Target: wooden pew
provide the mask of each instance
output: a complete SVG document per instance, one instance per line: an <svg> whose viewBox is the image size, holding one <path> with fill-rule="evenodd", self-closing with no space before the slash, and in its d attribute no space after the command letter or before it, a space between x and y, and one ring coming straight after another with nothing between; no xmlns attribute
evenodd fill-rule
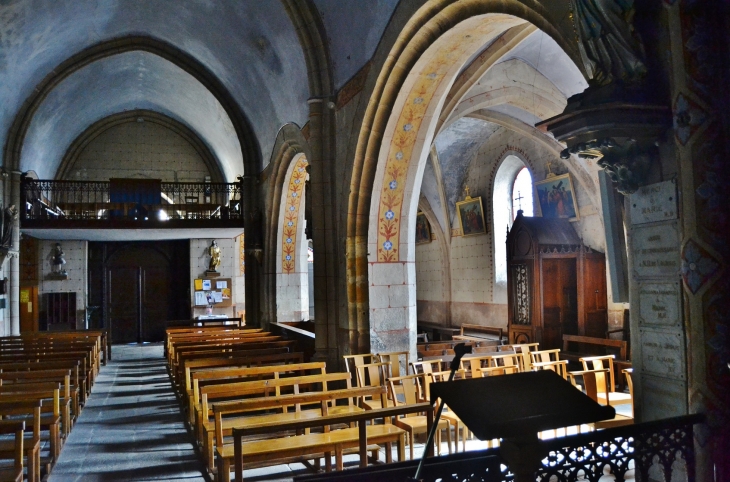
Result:
<svg viewBox="0 0 730 482"><path fill-rule="evenodd" d="M188 407L191 417L191 424L194 423L193 416L196 407L201 407L202 400L200 388L209 385L265 379L283 378L290 376L322 375L326 373L326 362L311 362L307 363L268 365L248 367L236 366L209 368L191 373L191 382L192 388L189 400Z"/></svg>
<svg viewBox="0 0 730 482"><path fill-rule="evenodd" d="M452 336L453 340L468 341L495 340L502 344L505 338L503 332L503 328L499 327L486 326L470 324L462 324L460 330L460 335Z"/></svg>
<svg viewBox="0 0 730 482"><path fill-rule="evenodd" d="M240 340L245 341L275 341L284 339L278 335L272 335L267 332L239 333L233 333L225 332L225 334L220 334L211 336L207 334L203 337L196 336L192 337L188 336L171 338L168 344L168 363L175 359L176 350L187 347L204 346L223 344Z"/></svg>
<svg viewBox="0 0 730 482"><path fill-rule="evenodd" d="M16 417L21 417L11 421L21 422L30 428L30 433L25 433L23 444L23 452L25 457L29 482L40 482L41 478L40 469L41 414L42 404L42 399L24 401L6 402L0 401L0 415L4 419L9 416ZM14 444L7 440L0 440L0 458L6 458L6 455L14 449Z"/></svg>
<svg viewBox="0 0 730 482"><path fill-rule="evenodd" d="M622 340L608 339L571 335L563 335L563 348L561 352L561 357L568 360L577 362L581 358L596 355L605 355L606 348L610 348L619 353L617 359L623 361L627 360L627 342ZM589 353L584 349L587 346L603 348L604 353ZM578 350L569 351L570 343L575 343L579 344Z"/></svg>
<svg viewBox="0 0 730 482"><path fill-rule="evenodd" d="M18 385L9 390L5 387L0 387L0 402L14 403L41 400L49 402L43 404L41 416L41 430L48 431L50 447L50 456L51 462L55 462L58 458L61 448L61 443L60 430L62 418L61 413L61 385L56 383L43 383L39 384L34 384Z"/></svg>
<svg viewBox="0 0 730 482"><path fill-rule="evenodd" d="M23 468L24 438L25 424L23 421L3 420L0 423L0 434L14 434L14 438L12 442L12 447L9 451L10 453L4 451L0 452L0 457L5 460L13 460L13 467L4 468L0 469L0 480L5 481L23 482Z"/></svg>
<svg viewBox="0 0 730 482"><path fill-rule="evenodd" d="M214 421L209 418L213 415L211 405L216 402L235 400L247 397L258 397L267 396L279 397L283 389L289 389L299 394L303 388L310 387L315 384L322 384L323 391L327 391L327 384L333 382L349 382L349 373L333 373L333 374L309 375L300 377L278 378L262 380L249 381L207 386L200 389L201 400L200 407L196 407L196 431L200 445L208 456L207 460L211 468L213 461L213 450L212 443L215 429Z"/></svg>
<svg viewBox="0 0 730 482"><path fill-rule="evenodd" d="M0 363L0 373L25 372L50 370L59 369L67 369L71 371L71 387L78 387L78 400L73 402L77 404L74 408L74 419L78 416L85 402L87 390L86 384L87 382L84 367L83 360L77 360L71 359L69 360L56 360L48 362L43 361L8 363Z"/></svg>
<svg viewBox="0 0 730 482"><path fill-rule="evenodd" d="M285 347L265 350L253 350L232 354L223 354L220 356L185 360L182 366L183 378L182 382L177 388L186 400L192 393L192 381L191 374L198 371L203 371L209 369L231 367L242 367L276 365L280 365L303 362L303 354L300 352L289 353Z"/></svg>
<svg viewBox="0 0 730 482"><path fill-rule="evenodd" d="M324 415L359 413L364 410L352 403L353 398L360 399L365 396L378 396L383 398L386 392L383 387L348 388L349 389L286 395L274 398L255 398L239 401L218 403L213 405L215 434L215 447L224 447L233 443L228 437L232 434L232 430L243 427L271 427L273 432L267 435L267 440L271 439L273 443L277 443L275 429L280 423L293 421L317 419ZM299 410L293 412L269 413L267 412L284 410L289 406L313 405L317 405L317 409ZM392 461L390 444L401 439L398 433L397 437L389 438L382 441L387 444L387 463ZM371 429L371 436L387 433L393 435L392 425L384 430L381 426ZM241 416L241 414L260 411L268 411L262 415ZM378 445L367 448L373 453L373 458L377 459ZM347 405L336 405L337 400L347 400ZM402 444L398 454L402 454Z"/></svg>
<svg viewBox="0 0 730 482"><path fill-rule="evenodd" d="M185 335L190 336L198 334L199 335L204 335L211 336L218 332L227 332L240 330L237 328L232 328L228 326L210 326L206 327L183 327L167 328L165 333L164 344L164 354L167 359L168 346L171 339L176 337ZM247 328L247 332L261 332L264 330L260 328Z"/></svg>
<svg viewBox="0 0 730 482"><path fill-rule="evenodd" d="M222 482L230 481L230 465L234 460L235 482L243 482L243 463L255 461L272 460L273 457L284 457L292 455L325 455L332 452L336 453L337 469L341 468L341 456L343 449L352 447L359 449L361 467L366 465L368 442L375 441L369 437L370 427L395 427L386 422L392 417L409 413L426 412L429 431L433 421L433 406L429 403L420 403L415 405L399 406L348 414L326 415L315 419L284 422L277 425L275 430L302 430L315 427L324 427L332 425L357 423L357 427L320 434L310 434L280 439L276 445L269 441L243 442L243 436L272 433L272 427L241 427L233 430L234 446L226 445L217 450L218 464L218 480ZM382 418L386 423L382 425L366 425L367 421ZM399 441L399 454L403 453L403 443ZM406 435L403 431L399 436L399 440Z"/></svg>

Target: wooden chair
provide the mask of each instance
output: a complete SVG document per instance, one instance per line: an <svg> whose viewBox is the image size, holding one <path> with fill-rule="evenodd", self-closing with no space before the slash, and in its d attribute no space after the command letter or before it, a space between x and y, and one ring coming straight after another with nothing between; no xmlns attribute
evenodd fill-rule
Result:
<svg viewBox="0 0 730 482"><path fill-rule="evenodd" d="M530 351L531 362L532 364L541 362L545 362L558 361L560 358L560 349L551 349L549 350Z"/></svg>
<svg viewBox="0 0 730 482"><path fill-rule="evenodd" d="M521 364L520 360L520 356L516 354L501 354L492 356L494 366L515 367L516 371L520 371Z"/></svg>
<svg viewBox="0 0 730 482"><path fill-rule="evenodd" d="M476 377L477 378L491 376L506 375L516 373L518 373L518 368L511 366L495 366L491 367L475 367L472 373L472 377Z"/></svg>
<svg viewBox="0 0 730 482"><path fill-rule="evenodd" d="M568 360L560 360L558 361L542 362L534 363L533 368L537 370L551 370L555 372L566 380L568 380L568 370L567 368L568 364Z"/></svg>
<svg viewBox="0 0 730 482"><path fill-rule="evenodd" d="M379 353L375 355L375 362L388 363L389 365L388 369L384 372L385 378L398 377L408 375L409 359L409 351L397 352ZM401 374L401 369L405 370L405 373ZM405 363L401 363L402 360Z"/></svg>
<svg viewBox="0 0 730 482"><path fill-rule="evenodd" d="M390 378L388 382L391 388L391 393L395 393L394 386L397 383L402 386L404 400L400 401L397 396L394 401L396 407L404 405L412 405L418 403L419 383L420 375L409 375L407 376ZM407 432L408 436L408 443L410 447L410 459L414 460L414 434L419 433L425 433L427 430L427 419L426 415L408 414L400 418L395 418L394 423L397 427L401 428ZM436 436L436 445L439 456L440 454L441 437L440 432L443 428L447 430L447 440L450 454L451 452L451 445L450 426L449 421L443 418L439 420Z"/></svg>
<svg viewBox="0 0 730 482"><path fill-rule="evenodd" d="M354 383L358 386L356 367L359 365L363 365L376 362L374 354L360 354L356 355L344 355L343 358L344 359L346 372L350 373L352 375Z"/></svg>
<svg viewBox="0 0 730 482"><path fill-rule="evenodd" d="M601 404L604 399L599 397L601 393L601 384L600 380L602 374L605 381L606 369L588 370L583 372L583 381L587 395L597 402ZM634 424L633 404L632 404L632 415L628 416L617 414L613 419L596 422L592 424L595 429L602 429ZM626 374L631 393L633 395L633 386L630 380L630 375Z"/></svg>
<svg viewBox="0 0 730 482"><path fill-rule="evenodd" d="M522 371L532 371L531 363L531 359L530 352L538 349L540 343L527 343L525 344L516 344L508 345L512 347L512 350L521 355L522 361Z"/></svg>
<svg viewBox="0 0 730 482"><path fill-rule="evenodd" d="M448 406L445 406L440 418L448 420L450 424L454 426L454 453L458 453L459 435L459 428L461 427L463 431L462 444L462 451L466 452L466 441L469 436L469 430L456 414L448 410ZM447 381L451 370L447 371L432 372L426 375L424 382L425 401L430 400L430 384L434 382L442 382ZM463 370L457 370L454 380L466 378L466 372Z"/></svg>
<svg viewBox="0 0 730 482"><path fill-rule="evenodd" d="M369 387L386 386L384 374L383 372L385 368L389 363L371 363L356 366L357 382L357 387ZM382 408L382 401L379 399L371 399L367 400L363 398L362 402L363 408L372 410ZM393 393L392 387L390 393Z"/></svg>
<svg viewBox="0 0 730 482"><path fill-rule="evenodd" d="M583 365L584 371L589 370L600 370L607 369L608 373L596 377L598 385L598 398L601 403L614 406L624 404L632 403L632 396L623 392L618 392L615 390L614 371L613 360L614 362L614 355L606 355L602 356L584 357L579 359Z"/></svg>

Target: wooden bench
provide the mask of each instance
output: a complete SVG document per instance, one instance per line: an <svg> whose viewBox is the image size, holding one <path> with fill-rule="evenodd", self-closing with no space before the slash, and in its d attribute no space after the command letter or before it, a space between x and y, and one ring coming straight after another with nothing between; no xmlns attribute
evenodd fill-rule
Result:
<svg viewBox="0 0 730 482"><path fill-rule="evenodd" d="M360 399L365 396L379 396L383 398L386 394L384 387L367 387L350 389L287 395L274 398L256 398L239 401L218 403L213 406L215 423L215 442L216 448L230 446L232 441L225 438L232 434L232 430L243 427L270 427L274 428L284 422L318 419L323 415L361 413L363 409L352 403L353 398ZM284 410L289 406L313 405L317 405L316 409L298 410L294 412L268 413L261 415L239 416L244 413L276 410ZM368 448L376 460L379 447L375 445ZM387 462L391 462L390 446L393 440L384 440L388 447ZM347 405L336 405L337 400L347 400ZM273 432L267 435L267 440L277 435ZM278 443L274 437L274 443Z"/></svg>
<svg viewBox="0 0 730 482"><path fill-rule="evenodd" d="M504 338L503 328L470 324L462 324L460 330L460 335L453 336L453 340L467 340L471 341L492 340L496 340L500 344L504 343L505 337Z"/></svg>
<svg viewBox="0 0 730 482"><path fill-rule="evenodd" d="M14 434L14 438L12 442L12 446L7 450L0 451L0 458L4 460L12 460L14 466L0 469L0 480L5 481L23 482L23 464L25 423L22 421L2 420L0 423L0 434Z"/></svg>
<svg viewBox="0 0 730 482"><path fill-rule="evenodd" d="M605 355L606 348L611 348L619 353L617 359L624 361L627 360L627 342L620 340L571 335L563 335L563 348L560 354L563 359L577 362L581 358L596 355ZM603 348L604 353L589 353L590 350L585 350L586 346ZM575 343L579 344L578 350L569 351L570 343Z"/></svg>
<svg viewBox="0 0 730 482"><path fill-rule="evenodd" d="M71 387L78 387L78 400L74 402L74 419L78 416L85 402L87 390L86 385L86 377L83 368L83 360L57 360L49 362L38 361L34 362L0 363L0 373L27 372L52 370L57 369L66 369L71 371Z"/></svg>
<svg viewBox="0 0 730 482"><path fill-rule="evenodd" d="M337 469L342 470L342 453L347 448L357 448L360 455L360 467L366 466L367 462L368 443L383 439L392 440L397 434L399 447L398 452L402 461L405 432L389 423L389 419L395 416L426 411L429 431L433 421L433 407L429 402L420 404L386 408L355 413L327 415L314 419L283 422L274 427L268 426L244 427L233 429L233 446L225 445L217 450L218 470L218 481L228 482L230 478L230 465L233 460L236 482L243 482L243 464L264 460L271 461L275 457L300 456L305 455L321 457L335 452ZM357 422L357 427L323 433L301 435L278 440L275 444L269 440L265 441L243 442L244 436L270 433L274 430L302 430L315 427L324 427L339 424L351 425ZM386 422L382 425L367 425L367 421L381 418ZM326 468L330 465L328 461Z"/></svg>
<svg viewBox="0 0 730 482"><path fill-rule="evenodd" d="M238 400L248 397L278 397L282 395L282 389L289 389L296 393L302 392L302 388L309 388L316 384L322 384L323 391L327 391L327 384L334 382L349 382L349 373L332 373L334 374L311 375L295 377L238 382L226 384L208 386L201 388L201 405L195 409L196 419L196 432L199 436L199 441L208 457L209 466L212 467L213 459L212 443L214 432L214 422L209 418L214 414L210 406L216 402Z"/></svg>
<svg viewBox="0 0 730 482"><path fill-rule="evenodd" d="M434 341L446 341L451 340L454 335L458 335L460 333L460 329L455 327L450 327L444 326L434 323L421 321L417 321L417 331L429 333L428 339Z"/></svg>
<svg viewBox="0 0 730 482"><path fill-rule="evenodd" d="M23 451L26 463L29 482L40 482L41 478L40 469L40 445L41 419L42 399L8 402L0 401L0 416L5 420L11 420L7 417L17 417L13 421L24 423L30 429L30 433L26 431L23 442ZM15 444L7 440L0 440L0 458L7 458L7 455L13 451Z"/></svg>

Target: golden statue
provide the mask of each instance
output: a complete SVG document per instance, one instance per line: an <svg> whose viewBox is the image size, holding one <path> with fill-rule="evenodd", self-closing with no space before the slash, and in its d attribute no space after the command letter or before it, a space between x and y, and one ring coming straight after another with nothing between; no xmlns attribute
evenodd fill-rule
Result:
<svg viewBox="0 0 730 482"><path fill-rule="evenodd" d="M208 252L211 258L209 264L208 271L215 272L217 271L217 267L221 264L221 250L216 241L213 240L210 247L208 248Z"/></svg>

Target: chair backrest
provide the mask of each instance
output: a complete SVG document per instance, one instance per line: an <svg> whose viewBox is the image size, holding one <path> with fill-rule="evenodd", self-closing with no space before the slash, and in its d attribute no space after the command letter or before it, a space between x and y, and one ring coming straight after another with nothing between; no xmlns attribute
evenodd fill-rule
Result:
<svg viewBox="0 0 730 482"><path fill-rule="evenodd" d="M601 389L602 381L603 379L603 386L605 386L605 377L608 370L606 369L601 369L599 370L587 370L582 372L584 389L586 394L595 401L598 402L598 394L602 393L607 396L606 391ZM605 398L606 402L608 403L608 398Z"/></svg>
<svg viewBox="0 0 730 482"><path fill-rule="evenodd" d="M530 354L532 363L549 362L554 361L558 361L559 357L560 349L551 349L549 350L531 351Z"/></svg>
<svg viewBox="0 0 730 482"><path fill-rule="evenodd" d="M403 395L403 400L400 400L400 397L394 397L394 406L411 405L419 402L419 394L421 391L421 381L422 375L408 375L406 376L389 378L388 382L390 386L391 393L395 393L396 384L402 388L398 391ZM404 417L414 416L417 414L408 414Z"/></svg>
<svg viewBox="0 0 730 482"><path fill-rule="evenodd" d="M516 344L512 345L515 352L522 355L522 371L530 371L533 369L532 364L532 359L530 355L530 352L535 350L539 347L539 343L529 343L527 344Z"/></svg>
<svg viewBox="0 0 730 482"><path fill-rule="evenodd" d="M615 392L614 368L613 361L616 355L604 355L602 356L583 357L579 359L582 362L584 370L599 370L604 368L609 370L608 385L607 389L612 392Z"/></svg>
<svg viewBox="0 0 730 482"><path fill-rule="evenodd" d="M519 368L520 366L519 355L515 354L505 354L503 355L496 355L492 357L496 366L515 367Z"/></svg>
<svg viewBox="0 0 730 482"><path fill-rule="evenodd" d="M358 383L357 379L356 368L358 365L362 365L375 362L373 354L358 354L356 355L344 355L343 357L345 364L346 371L352 375L355 379L355 383Z"/></svg>
<svg viewBox="0 0 730 482"><path fill-rule="evenodd" d="M543 363L540 364L539 369L547 370L551 370L555 372L562 377L567 380L568 378L568 368L567 370L568 360L558 360L560 361L555 361Z"/></svg>
<svg viewBox="0 0 730 482"><path fill-rule="evenodd" d="M493 367L475 367L471 373L472 378L512 374L518 372L518 367L512 366L497 366Z"/></svg>
<svg viewBox="0 0 730 482"><path fill-rule="evenodd" d="M379 363L370 363L356 366L358 387L377 386L385 386L385 378L383 372L384 367L387 363L377 362Z"/></svg>
<svg viewBox="0 0 730 482"><path fill-rule="evenodd" d="M438 371L441 369L442 359L436 359L438 360L418 361L414 362L410 362L411 368L414 374L425 374L430 373L434 371Z"/></svg>
<svg viewBox="0 0 730 482"><path fill-rule="evenodd" d="M385 372L385 378L397 377L404 375L408 375L409 359L409 351L402 351L400 352L396 352L380 353L376 355L376 362L389 363L389 366ZM401 374L401 370L405 370L405 373Z"/></svg>

